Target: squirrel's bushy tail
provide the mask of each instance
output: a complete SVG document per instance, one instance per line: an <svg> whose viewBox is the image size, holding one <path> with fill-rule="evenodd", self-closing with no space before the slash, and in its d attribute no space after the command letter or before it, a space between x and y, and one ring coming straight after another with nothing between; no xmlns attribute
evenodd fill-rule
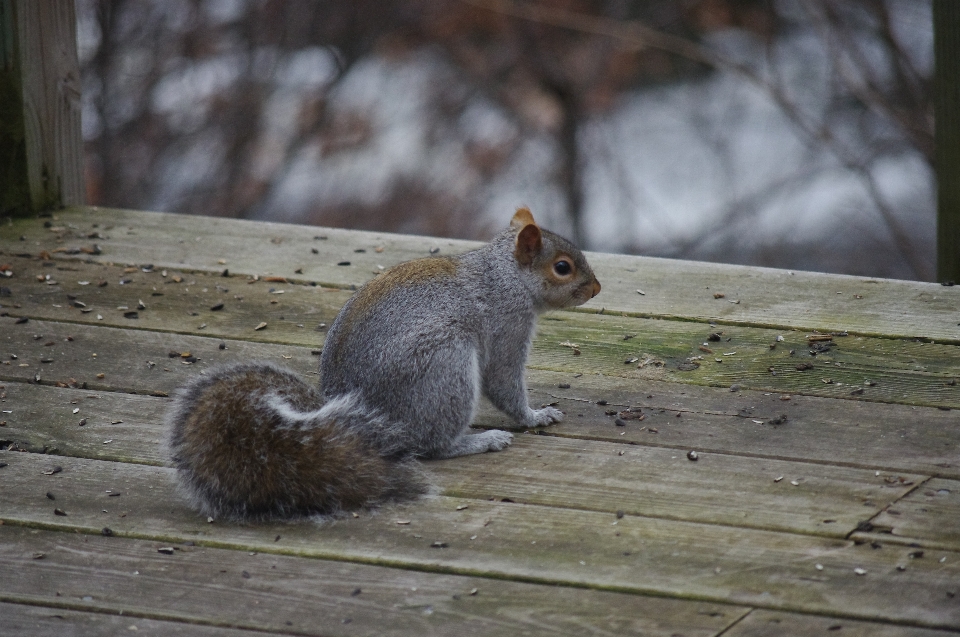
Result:
<svg viewBox="0 0 960 637"><path fill-rule="evenodd" d="M265 361L214 368L177 391L167 416L170 453L182 488L200 511L211 517L250 520L317 514L335 514L390 500L413 498L427 490L418 462L384 458L360 433L363 423L377 420L353 395L339 397L324 404L319 392L289 371Z"/></svg>

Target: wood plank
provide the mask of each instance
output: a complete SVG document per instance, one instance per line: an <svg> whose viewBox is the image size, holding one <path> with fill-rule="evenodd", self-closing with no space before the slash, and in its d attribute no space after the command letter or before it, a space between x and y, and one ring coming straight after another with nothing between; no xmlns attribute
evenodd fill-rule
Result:
<svg viewBox="0 0 960 637"><path fill-rule="evenodd" d="M0 516L7 523L96 534L107 525L116 536L168 542L193 541L198 545L323 558L445 573L678 597L865 620L891 621L932 628L960 628L960 607L946 593L955 593L960 577L960 554L950 552L946 561L914 560L904 572L895 567L907 560L908 547L884 546L882 550L844 540L674 521L536 506L451 498L436 496L319 526L310 523L243 526L206 522L187 509L175 494L169 468L0 451L0 461L7 462L0 475ZM119 490L123 495L112 499L106 490ZM63 470L45 476L55 463ZM61 508L67 516L54 515L53 508ZM55 503L43 494L55 492Z"/></svg>
<svg viewBox="0 0 960 637"><path fill-rule="evenodd" d="M814 357L807 333L746 327L723 327L720 343L707 340L714 329L694 322L614 317L567 312L550 315L541 320L528 364L538 369L639 379L652 378L725 387L737 386L764 391L960 408L960 350L957 346L854 336L834 337L835 347ZM699 367L690 370L692 356ZM698 349L706 342L710 353ZM563 343L579 344L576 351Z"/></svg>
<svg viewBox="0 0 960 637"><path fill-rule="evenodd" d="M7 526L0 528L0 564L5 572L17 572L19 577L0 582L0 597L56 607L88 608L99 613L180 621L168 626L201 631L197 624L325 636L346 635L578 635L641 634L667 637L673 634L712 636L743 616L748 608L694 601L661 598L393 569L375 566L176 544L174 556L157 552L167 543L41 531ZM127 619L124 628L137 620Z"/></svg>
<svg viewBox="0 0 960 637"><path fill-rule="evenodd" d="M894 472L909 472L960 478L960 437L956 431L957 413L940 409L745 390L736 391L658 381L636 381L600 376L584 375L575 379L572 375L534 370L529 374L532 404L555 404L568 415L565 421L541 433L579 438L658 446L686 451L693 450L768 458L800 460ZM493 410L481 411L476 422L483 427L503 427L508 420ZM616 415L608 412L640 408L645 420L627 420L624 427L615 426ZM780 424L770 424L783 416L788 417Z"/></svg>
<svg viewBox="0 0 960 637"><path fill-rule="evenodd" d="M660 381L635 382L589 376L573 379L567 375L533 370L528 376L532 404L554 403L568 415L564 421L538 433L582 440L598 440L679 450L828 464L880 471L885 475L920 474L960 479L960 441L955 430L956 414L935 409L795 396L784 402L779 394L679 385ZM162 465L159 445L164 399L130 394L7 382L0 403L0 422L6 422L0 437L30 451ZM486 401L482 401L475 425L484 428L509 428L515 425ZM606 412L641 406L644 420L629 420L620 428ZM787 413L787 422L771 426L769 419ZM303 374L311 361L303 357ZM557 384L571 384L569 389L558 389ZM232 346L224 360L232 360ZM196 366L184 373L198 373ZM77 425L85 417L85 427Z"/></svg>
<svg viewBox="0 0 960 637"><path fill-rule="evenodd" d="M825 465L700 452L697 462L688 461L685 451L544 436L521 435L508 452L426 463L440 492L447 496L501 500L597 511L622 511L635 515L805 533L843 538L927 478L913 474L894 474ZM3 439L21 448L51 452L65 449L73 456L167 464L162 449L162 399L135 398L122 411L140 422L112 423L120 418L102 412L102 399L48 400L32 410L31 423L15 421L16 413L11 414ZM59 412L59 424L31 424L50 420L46 413ZM76 425L80 416L88 419L83 428ZM150 410L136 415L135 405ZM18 400L15 392L10 407Z"/></svg>
<svg viewBox="0 0 960 637"><path fill-rule="evenodd" d="M833 338L831 349L813 357L807 333L746 327L714 328L693 322L560 312L541 318L529 365L539 369L630 378L654 378L727 387L734 385L771 391L960 408L960 348L954 345L851 336ZM315 329L329 324L348 294L326 288L262 283L247 285L231 279L199 275L168 286L174 279L160 271L124 273L122 269L77 264L72 272L55 272L49 281L42 265L36 263L8 287L16 305L3 310L14 316L265 341L319 345L324 333ZM103 277L130 282L101 288L94 283ZM709 334L721 332L721 342L708 341ZM27 325L11 325L11 330L31 330ZM267 322L266 330L255 328ZM564 344L577 343L576 350Z"/></svg>
<svg viewBox="0 0 960 637"><path fill-rule="evenodd" d="M35 637L62 637L76 635L86 637L112 637L120 634L135 635L141 634L186 637L265 637L271 633L189 624L173 621L164 621L124 615L111 615L100 612L88 612L66 609L61 606L55 607L29 605L33 600L25 604L0 602L0 615L4 631L11 635Z"/></svg>
<svg viewBox="0 0 960 637"><path fill-rule="evenodd" d="M16 325L14 319L0 317L0 346L6 354L0 364L0 380L14 380L34 382L39 373L41 383L69 386L85 386L91 389L143 393L169 393L203 368L221 362L262 359L286 365L301 374L316 377L320 357L311 354L311 349L286 345L220 339L144 330L134 330L40 321ZM177 354L189 353L199 361L192 364Z"/></svg>
<svg viewBox="0 0 960 637"><path fill-rule="evenodd" d="M865 622L811 615L762 610L754 610L734 626L723 633L723 637L782 637L786 635L793 637L821 637L825 635L842 635L846 637L946 637L955 633L907 626Z"/></svg>
<svg viewBox="0 0 960 637"><path fill-rule="evenodd" d="M543 436L521 436L515 442L510 452L427 463L445 496L498 500L597 511L621 511L634 515L843 538L924 480L922 476L875 475L873 471L700 452L695 463L682 451L667 449L562 439Z"/></svg>
<svg viewBox="0 0 960 637"><path fill-rule="evenodd" d="M132 268L77 262L41 261L5 256L5 262L17 276L4 283L10 293L1 305L11 316L144 330L184 333L267 342L307 345L322 343L323 334L317 331L320 325L328 326L352 293L341 289L252 280L239 276L223 277L219 274L177 270Z"/></svg>
<svg viewBox="0 0 960 637"><path fill-rule="evenodd" d="M934 479L927 482L894 505L887 508L873 521L878 530L884 533L858 534L858 537L873 539L880 535L887 541L896 541L906 544L917 544L938 549L956 550L960 549L960 480ZM942 557L935 552L927 552L923 557L936 560Z"/></svg>
<svg viewBox="0 0 960 637"><path fill-rule="evenodd" d="M959 344L960 287L947 288L934 284L630 256L592 253L588 256L605 290L585 307L588 311L602 309L644 317L671 318L799 330L846 331L862 335L930 339ZM226 268L237 274L280 275L294 280L348 288L360 285L373 277L379 268L426 255L430 248L439 248L442 254L462 252L479 244L472 242L293 225L81 207L58 213L55 233L34 222L18 221L10 227L0 228L0 249L9 254L73 248L78 254L59 257L134 264L150 263L162 267L219 272ZM85 255L78 250L96 243L103 251L97 255Z"/></svg>

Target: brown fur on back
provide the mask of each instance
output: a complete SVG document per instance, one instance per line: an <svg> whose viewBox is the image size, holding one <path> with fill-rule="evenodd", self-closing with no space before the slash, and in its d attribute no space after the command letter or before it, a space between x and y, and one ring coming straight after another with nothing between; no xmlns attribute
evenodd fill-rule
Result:
<svg viewBox="0 0 960 637"><path fill-rule="evenodd" d="M339 357L347 354L339 344L348 339L353 326L363 321L365 316L380 303L384 296L403 287L421 285L432 280L455 277L458 269L458 262L448 257L428 257L399 264L390 268L367 283L354 295L343 309L337 320L343 325L337 333L336 340L328 340L324 346L333 348Z"/></svg>

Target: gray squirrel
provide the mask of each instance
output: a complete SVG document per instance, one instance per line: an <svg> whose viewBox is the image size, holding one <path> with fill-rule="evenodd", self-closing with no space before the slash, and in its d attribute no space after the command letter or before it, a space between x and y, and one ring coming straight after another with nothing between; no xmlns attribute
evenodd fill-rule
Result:
<svg viewBox="0 0 960 637"><path fill-rule="evenodd" d="M501 429L468 434L481 392L524 429L557 423L564 414L553 407L530 408L523 374L538 315L548 310L581 305L596 295L601 287L581 251L568 241L538 226L527 208L519 208L508 229L480 248L457 256L424 258L394 266L367 283L346 302L327 333L320 364L320 389L313 388L291 372L266 361L220 366L194 379L176 392L167 416L169 449L182 489L201 513L217 518L251 520L340 513L387 501L414 498L427 490L416 458L437 459L501 450L512 443L512 434Z"/></svg>

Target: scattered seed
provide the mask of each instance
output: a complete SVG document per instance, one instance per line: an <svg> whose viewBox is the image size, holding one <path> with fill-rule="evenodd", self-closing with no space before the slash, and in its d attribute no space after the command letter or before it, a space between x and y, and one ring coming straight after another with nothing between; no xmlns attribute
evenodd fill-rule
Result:
<svg viewBox="0 0 960 637"><path fill-rule="evenodd" d="M67 516L66 512L59 508L55 508L53 513L57 516Z"/></svg>
<svg viewBox="0 0 960 637"><path fill-rule="evenodd" d="M103 527L101 531L101 535L108 537L110 537L114 536L114 534L113 530L108 527Z"/></svg>
<svg viewBox="0 0 960 637"><path fill-rule="evenodd" d="M854 573L859 576L864 576L867 572L867 570L858 567L854 569Z"/></svg>
<svg viewBox="0 0 960 637"><path fill-rule="evenodd" d="M262 330L266 328L268 323L264 322L260 322L254 329L256 331Z"/></svg>
<svg viewBox="0 0 960 637"><path fill-rule="evenodd" d="M169 555L173 555L175 551L175 547L162 547L157 549L157 552L162 554Z"/></svg>
<svg viewBox="0 0 960 637"><path fill-rule="evenodd" d="M698 453L696 451L692 450L686 454L688 460L693 461L698 461L699 457Z"/></svg>
<svg viewBox="0 0 960 637"><path fill-rule="evenodd" d="M44 471L43 474L46 475L52 475L57 474L63 471L63 468L60 466L56 466L51 469L52 470Z"/></svg>
<svg viewBox="0 0 960 637"><path fill-rule="evenodd" d="M448 547L448 543L439 541L436 541L431 544L431 548L446 548Z"/></svg>

